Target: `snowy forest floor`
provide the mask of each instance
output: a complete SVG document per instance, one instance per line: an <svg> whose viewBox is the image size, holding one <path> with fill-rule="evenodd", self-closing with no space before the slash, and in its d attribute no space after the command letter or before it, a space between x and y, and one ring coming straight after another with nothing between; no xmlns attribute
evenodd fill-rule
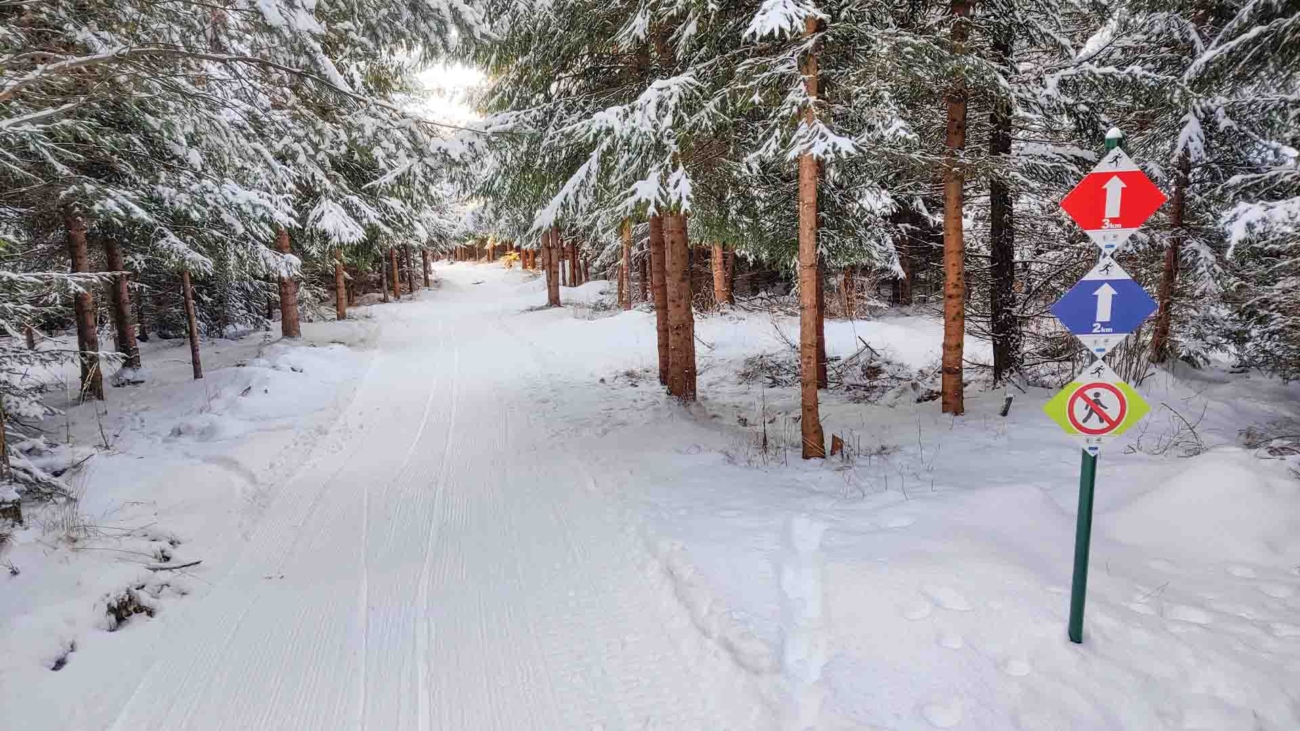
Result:
<svg viewBox="0 0 1300 731"><path fill-rule="evenodd" d="M1242 429L1300 424L1300 387L1213 369L1156 374L1142 389L1154 408L1146 427L1103 449L1099 466L1085 645L1065 639L1080 450L1040 411L1050 391L1019 393L1006 419L1001 391L968 394L966 417L948 418L925 395L940 346L940 324L917 313L827 324L829 353L850 385L824 394L826 432L844 436L849 454L819 464L798 460L797 389L787 381L796 321L752 312L697 316L700 402L687 409L669 402L656 382L654 313L612 311L605 281L564 290L565 309L541 311L542 281L497 265L439 264L440 286L408 302L354 309L354 321L306 325L302 343L265 342L260 334L205 344L206 379L191 382L182 342L150 343L146 386L110 390L106 416L84 404L50 425L51 439L93 456L71 475L81 503L35 513L0 556L19 572L0 576L0 728L883 729L1296 729L1300 714L1300 463L1243 447ZM880 357L865 363L864 340Z"/></svg>

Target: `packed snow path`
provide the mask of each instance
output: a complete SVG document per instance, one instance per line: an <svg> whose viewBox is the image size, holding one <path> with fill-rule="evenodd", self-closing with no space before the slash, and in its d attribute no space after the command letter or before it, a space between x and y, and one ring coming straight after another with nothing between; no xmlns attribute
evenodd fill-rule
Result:
<svg viewBox="0 0 1300 731"><path fill-rule="evenodd" d="M440 290L419 302L386 308L377 350L356 395L299 473L282 487L227 574L207 577L214 585L191 604L169 606L150 666L110 726L117 729L421 729L762 728L774 717L750 678L696 630L658 564L601 491L579 452L528 410L529 399L564 374L519 330L528 324L496 269L460 267L449 270Z"/></svg>

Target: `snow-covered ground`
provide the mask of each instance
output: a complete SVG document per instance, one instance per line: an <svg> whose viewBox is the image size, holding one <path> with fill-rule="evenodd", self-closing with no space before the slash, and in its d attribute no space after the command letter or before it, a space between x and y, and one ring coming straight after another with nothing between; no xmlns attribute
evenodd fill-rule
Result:
<svg viewBox="0 0 1300 731"><path fill-rule="evenodd" d="M1101 453L1085 645L1065 639L1079 451L1040 411L1049 391L1017 392L1009 417L998 417L1002 392L968 395L968 415L953 420L924 398L940 344L940 325L920 315L827 324L829 352L861 370L864 341L879 354L880 390L835 391L823 397L827 432L843 436L850 454L814 464L798 460L797 393L780 379L798 325L790 318L735 313L697 318L701 402L687 409L667 401L655 380L654 314L609 312L604 281L562 291L568 308L538 311L545 287L530 274L493 265L439 264L442 286L413 301L358 309L359 320L308 325L302 345L222 340L205 348L208 378L189 382L183 347L153 345L147 386L112 390L104 426L110 444L75 473L81 510L39 514L3 554L22 572L0 580L0 728L887 729L1300 729L1300 480L1287 460L1265 459L1241 446L1240 429L1300 417L1300 390L1265 378L1210 371L1155 375L1143 388L1154 409L1146 426ZM114 631L104 606L130 588L155 612L132 617ZM73 409L72 441L87 449L102 440L92 406ZM152 572L152 568L203 561L185 570Z"/></svg>

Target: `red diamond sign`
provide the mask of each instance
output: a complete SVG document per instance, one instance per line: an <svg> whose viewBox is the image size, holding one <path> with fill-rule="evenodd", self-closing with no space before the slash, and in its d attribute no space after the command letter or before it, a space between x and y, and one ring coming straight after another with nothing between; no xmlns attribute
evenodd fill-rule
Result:
<svg viewBox="0 0 1300 731"><path fill-rule="evenodd" d="M1105 254L1114 254L1128 239L1168 198L1133 162L1120 148L1116 147L1061 201L1061 207L1088 235Z"/></svg>

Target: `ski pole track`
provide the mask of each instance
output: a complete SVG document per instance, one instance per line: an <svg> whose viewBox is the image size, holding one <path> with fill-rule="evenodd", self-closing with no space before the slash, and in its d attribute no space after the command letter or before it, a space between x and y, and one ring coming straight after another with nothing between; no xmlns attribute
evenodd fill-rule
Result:
<svg viewBox="0 0 1300 731"><path fill-rule="evenodd" d="M519 313L502 302L505 286L463 287L453 280L426 300L385 309L376 352L352 402L302 470L275 495L234 566L197 602L159 615L167 625L156 659L116 717L116 729L623 729L748 729L769 727L771 715L755 683L694 627L663 572L613 500L598 488L602 478L532 410L527 394L565 377L565 363L505 320Z"/></svg>

